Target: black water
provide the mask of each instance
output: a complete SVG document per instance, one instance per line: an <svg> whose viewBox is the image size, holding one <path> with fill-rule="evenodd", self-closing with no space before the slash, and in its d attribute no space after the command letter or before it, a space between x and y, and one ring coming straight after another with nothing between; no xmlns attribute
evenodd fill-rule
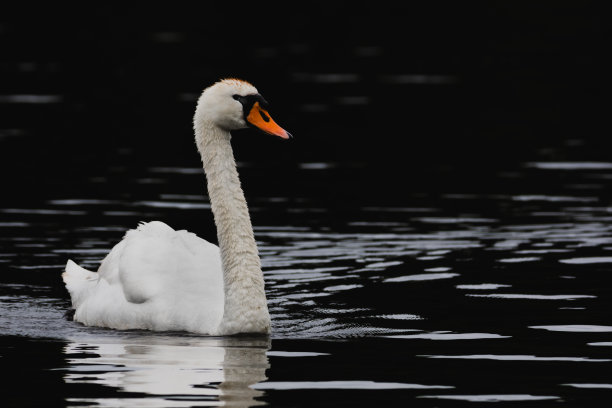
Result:
<svg viewBox="0 0 612 408"><path fill-rule="evenodd" d="M609 80L603 73L601 13L582 3L551 8L509 6L475 10L402 8L373 11L330 7L275 21L277 25L251 23L266 16L263 10L232 14L232 31L224 31L229 14L219 8L208 12L218 18L201 25L196 12L153 10L147 19L136 10L96 9L93 16L63 21L22 11L7 15L0 25L3 54L0 100L0 163L2 190L0 213L0 361L7 376L2 385L2 406L263 406L599 406L612 395L612 317L610 312L612 257L612 160L605 148L608 129L602 97ZM237 132L233 141L263 263L274 330L270 337L209 338L182 333L121 332L80 326L65 316L70 304L59 275L69 258L92 270L125 232L141 221L158 219L212 241L217 239L189 124L198 92L222 75L249 78L272 104L271 114L297 138L287 143L248 130Z"/></svg>

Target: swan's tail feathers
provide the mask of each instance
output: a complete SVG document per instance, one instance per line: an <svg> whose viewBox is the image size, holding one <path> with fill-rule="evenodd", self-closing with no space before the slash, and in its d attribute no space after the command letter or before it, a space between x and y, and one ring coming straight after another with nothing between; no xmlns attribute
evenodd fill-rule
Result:
<svg viewBox="0 0 612 408"><path fill-rule="evenodd" d="M81 267L71 260L68 260L66 266L65 271L62 275L63 280L68 291L71 297L73 307L76 309L85 297L88 291L98 280L98 274L87 270Z"/></svg>

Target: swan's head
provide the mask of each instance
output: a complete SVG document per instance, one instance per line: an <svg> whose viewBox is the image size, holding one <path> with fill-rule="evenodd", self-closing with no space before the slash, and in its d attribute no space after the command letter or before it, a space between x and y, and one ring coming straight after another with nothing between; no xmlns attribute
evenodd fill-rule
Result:
<svg viewBox="0 0 612 408"><path fill-rule="evenodd" d="M253 85L245 81L236 79L224 79L205 89L199 99L194 118L194 125L196 129L206 123L211 123L225 130L231 130L254 127L266 133L287 139L292 136L273 121L267 110L268 104Z"/></svg>

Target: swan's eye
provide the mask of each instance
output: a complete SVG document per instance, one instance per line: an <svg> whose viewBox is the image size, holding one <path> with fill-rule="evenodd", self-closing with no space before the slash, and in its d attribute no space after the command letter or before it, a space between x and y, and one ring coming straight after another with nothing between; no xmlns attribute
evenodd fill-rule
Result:
<svg viewBox="0 0 612 408"><path fill-rule="evenodd" d="M235 94L233 95L233 99L234 99L241 102L241 101L243 98L241 95Z"/></svg>

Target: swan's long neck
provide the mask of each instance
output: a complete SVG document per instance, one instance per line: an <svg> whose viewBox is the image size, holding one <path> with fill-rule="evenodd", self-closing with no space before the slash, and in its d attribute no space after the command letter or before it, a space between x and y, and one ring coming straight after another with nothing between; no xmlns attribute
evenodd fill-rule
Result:
<svg viewBox="0 0 612 408"><path fill-rule="evenodd" d="M196 128L196 141L202 157L211 206L217 228L217 233L222 262L224 281L224 315L217 334L232 334L244 332L268 333L270 329L270 320L264 288L264 282L261 265L245 198L241 187L230 141L230 132L210 123L201 123Z"/></svg>

